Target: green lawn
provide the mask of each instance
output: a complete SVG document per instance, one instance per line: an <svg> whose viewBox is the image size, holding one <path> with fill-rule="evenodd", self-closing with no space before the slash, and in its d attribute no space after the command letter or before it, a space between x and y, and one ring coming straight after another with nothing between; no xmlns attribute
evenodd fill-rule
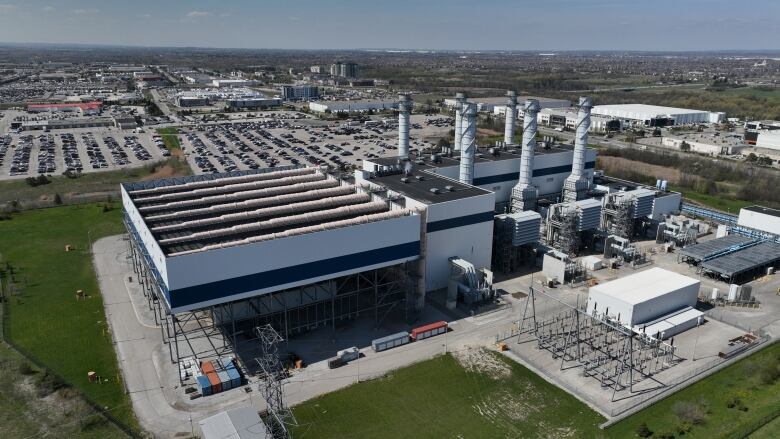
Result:
<svg viewBox="0 0 780 439"><path fill-rule="evenodd" d="M119 183L127 181L134 181L152 177L161 172L160 178L178 175L188 175L192 173L186 162L171 158L159 162L141 167L110 171L85 173L75 178L70 178L62 175L50 177L51 183L33 187L29 185L24 179L10 180L0 182L0 204L18 199L24 208L25 201L53 198L55 194L59 194L65 202L71 197L86 194L119 193Z"/></svg>
<svg viewBox="0 0 780 439"><path fill-rule="evenodd" d="M681 193L683 197L692 201L710 208L735 215L738 215L740 209L749 206L756 204L755 202L727 198L704 194L685 188L674 186L670 186L670 189Z"/></svg>
<svg viewBox="0 0 780 439"><path fill-rule="evenodd" d="M686 388L670 397L616 424L607 430L610 436L616 438L633 437L639 425L643 422L655 433L652 437L658 437L663 433L675 433L677 428L686 424L676 412L686 411L701 418L701 423L687 422L690 431L683 436L677 433L677 437L709 439L739 437L741 433L749 433L749 426L757 420L778 412L780 406L780 342L734 364L715 374ZM736 397L741 403L732 408L728 408L729 402L733 403ZM765 428L777 430L778 425L777 421Z"/></svg>
<svg viewBox="0 0 780 439"><path fill-rule="evenodd" d="M160 134L165 145L168 149L172 151L177 150L181 150L180 142L178 136L178 129L174 127L170 127L166 128L159 128L156 130L158 134Z"/></svg>
<svg viewBox="0 0 780 439"><path fill-rule="evenodd" d="M522 366L494 352L488 352L495 362L511 371L511 377L492 378L488 375L464 370L452 356L446 355L395 371L382 378L366 382L302 403L292 409L300 426L293 431L293 438L452 438L591 437L598 434L598 424L604 421L601 416L562 390L552 385Z"/></svg>
<svg viewBox="0 0 780 439"><path fill-rule="evenodd" d="M104 310L89 250L88 243L104 236L117 234L123 231L120 205L105 213L102 205L88 204L30 211L12 215L10 220L0 221L0 252L3 270L9 264L13 267L15 283L19 293L9 296L5 328L7 337L99 404L108 408L114 416L129 425L137 426L128 398L120 381L116 358L105 318ZM102 384L88 383L87 371L95 371L108 381ZM89 297L85 300L76 300L76 290L82 290ZM65 244L73 245L76 251L64 252Z"/></svg>
<svg viewBox="0 0 780 439"><path fill-rule="evenodd" d="M750 439L775 439L780 437L780 417L778 417L750 435Z"/></svg>

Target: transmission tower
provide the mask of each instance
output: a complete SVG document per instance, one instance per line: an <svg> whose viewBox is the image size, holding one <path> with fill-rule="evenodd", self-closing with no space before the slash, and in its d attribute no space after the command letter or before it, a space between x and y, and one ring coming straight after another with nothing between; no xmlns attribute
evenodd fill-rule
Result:
<svg viewBox="0 0 780 439"><path fill-rule="evenodd" d="M279 350L278 345L283 339L272 326L268 324L254 329L260 343L261 357L255 359L262 372L262 380L259 385L259 390L267 404L268 418L267 416L268 437L275 439L286 439L291 438L288 426L297 424L291 410L285 405L282 384L285 373L282 363L279 358Z"/></svg>

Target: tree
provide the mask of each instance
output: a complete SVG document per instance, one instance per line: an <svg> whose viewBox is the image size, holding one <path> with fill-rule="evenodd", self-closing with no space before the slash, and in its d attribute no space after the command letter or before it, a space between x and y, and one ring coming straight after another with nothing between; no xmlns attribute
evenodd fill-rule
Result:
<svg viewBox="0 0 780 439"><path fill-rule="evenodd" d="M53 199L55 205L62 205L63 201L62 200L60 194L56 193L54 197L54 201Z"/></svg>
<svg viewBox="0 0 780 439"><path fill-rule="evenodd" d="M653 433L649 428L645 422L643 422L637 427L636 432L639 437L645 438L650 437Z"/></svg>
<svg viewBox="0 0 780 439"><path fill-rule="evenodd" d="M685 152L689 152L691 150L691 146L685 141L683 141L680 145L680 150Z"/></svg>

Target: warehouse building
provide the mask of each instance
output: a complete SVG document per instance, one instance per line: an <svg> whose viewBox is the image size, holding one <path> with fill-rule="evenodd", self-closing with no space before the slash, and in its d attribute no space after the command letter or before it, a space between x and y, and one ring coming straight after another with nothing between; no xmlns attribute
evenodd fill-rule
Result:
<svg viewBox="0 0 780 439"><path fill-rule="evenodd" d="M700 124L719 123L725 121L725 113L676 108L641 104L617 104L613 105L597 105L593 107L592 114L595 115L616 118L625 121L626 123L653 127L658 126L665 126L691 124Z"/></svg>
<svg viewBox="0 0 780 439"><path fill-rule="evenodd" d="M276 107L280 106L283 101L279 98L251 97L247 97L245 98L235 98L226 100L227 107L231 109L262 109Z"/></svg>
<svg viewBox="0 0 780 439"><path fill-rule="evenodd" d="M780 133L776 130L764 130L756 132L755 146L759 148L763 148L776 151L780 151ZM746 133L746 137L749 135Z"/></svg>
<svg viewBox="0 0 780 439"><path fill-rule="evenodd" d="M90 102L75 102L61 103L39 104L27 104L27 111L32 113L45 112L74 112L85 116L90 115L95 115L100 113L102 109L102 102L96 101Z"/></svg>
<svg viewBox="0 0 780 439"><path fill-rule="evenodd" d="M588 288L587 313L594 315L605 316L614 321L645 335L659 339L665 339L699 324L704 313L693 309L697 302L700 285L698 280L661 268L655 267L638 273Z"/></svg>
<svg viewBox="0 0 780 439"><path fill-rule="evenodd" d="M397 100L357 100L355 101L331 101L309 102L309 109L316 113L323 113L327 112L336 113L345 113L390 110L396 109L398 106Z"/></svg>
<svg viewBox="0 0 780 439"><path fill-rule="evenodd" d="M504 96L500 97L488 97L472 98L467 101L477 104L477 110L481 112L490 112L496 115L504 115L506 111L506 104L507 98ZM571 107L571 101L562 99L528 96L518 96L516 101L521 102L530 99L536 99L542 109L549 108ZM444 105L448 107L455 107L457 103L456 98L448 98L444 100ZM518 106L518 113L521 118L523 111L522 106Z"/></svg>
<svg viewBox="0 0 780 439"><path fill-rule="evenodd" d="M744 149L750 147L744 141L743 137L739 135L722 135L703 134L689 134L672 137L663 137L660 145L670 148L711 155L736 155L741 154Z"/></svg>
<svg viewBox="0 0 780 439"><path fill-rule="evenodd" d="M577 112L575 109L563 108L544 108L539 112L538 119L538 123L544 125L552 127L562 127L570 131L576 130ZM589 133L599 133L599 134L621 130L622 124L620 120L615 118L600 116L591 116L591 123L589 129Z"/></svg>

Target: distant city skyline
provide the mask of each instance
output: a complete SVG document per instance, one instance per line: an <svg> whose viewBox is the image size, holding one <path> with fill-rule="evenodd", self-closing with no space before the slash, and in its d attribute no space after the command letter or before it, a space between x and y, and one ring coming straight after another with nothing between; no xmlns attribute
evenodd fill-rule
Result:
<svg viewBox="0 0 780 439"><path fill-rule="evenodd" d="M284 1L222 0L157 1L141 0L122 2L87 0L50 1L40 0L0 0L0 43L103 44L107 45L279 49L352 49L463 50L528 50L551 51L582 50L671 51L780 50L780 27L774 22L780 14L780 3L775 0L658 0L650 4L636 0L559 0L531 1L490 0L484 1L446 0L377 2L350 0L319 1L315 0Z"/></svg>

